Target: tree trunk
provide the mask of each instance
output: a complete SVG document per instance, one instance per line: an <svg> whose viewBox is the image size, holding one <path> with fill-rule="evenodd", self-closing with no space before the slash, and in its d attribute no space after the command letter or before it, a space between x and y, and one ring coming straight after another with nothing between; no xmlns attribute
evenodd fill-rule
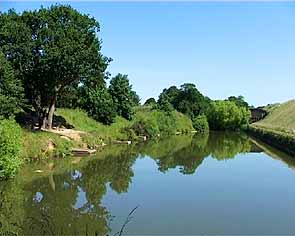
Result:
<svg viewBox="0 0 295 236"><path fill-rule="evenodd" d="M53 117L55 109L56 99L56 95L53 96L55 97L53 97L49 108L48 115L48 121L47 119L48 125L48 129L52 129Z"/></svg>

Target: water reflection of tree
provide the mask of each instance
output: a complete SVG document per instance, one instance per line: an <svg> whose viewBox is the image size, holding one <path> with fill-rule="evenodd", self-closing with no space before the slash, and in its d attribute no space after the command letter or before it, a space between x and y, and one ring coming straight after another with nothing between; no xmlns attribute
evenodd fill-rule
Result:
<svg viewBox="0 0 295 236"><path fill-rule="evenodd" d="M234 158L237 154L249 152L251 149L251 144L249 138L245 135L240 133L228 132L212 132L209 137L206 149L208 149L210 152L213 158L220 160L230 159Z"/></svg>
<svg viewBox="0 0 295 236"><path fill-rule="evenodd" d="M19 181L15 180L4 181L0 183L0 235L17 235L22 229L23 222L24 216L24 209L23 204L24 194Z"/></svg>
<svg viewBox="0 0 295 236"><path fill-rule="evenodd" d="M10 184L0 185L0 195L1 199L0 212L0 232L10 232L22 234L51 235L58 234L85 235L89 234L96 235L105 235L110 231L109 224L111 219L111 215L106 208L102 205L101 201L106 192L108 183L114 191L120 193L128 191L133 175L132 166L137 156L130 147L126 147L120 153L116 152L109 152L102 160L98 159L86 162L82 166L51 176L36 178L31 182L26 184L22 183L16 185L16 180L22 178L17 178Z"/></svg>
<svg viewBox="0 0 295 236"><path fill-rule="evenodd" d="M145 146L141 152L141 153L149 156L156 160L157 163L161 172L167 172L169 169L180 168L180 172L184 174L193 174L207 156L211 155L214 158L221 160L234 158L239 153L250 152L251 146L248 136L239 133L227 132L213 132L208 135L182 136L174 136L158 142L153 142Z"/></svg>
<svg viewBox="0 0 295 236"><path fill-rule="evenodd" d="M194 173L197 168L202 162L205 157L210 154L205 150L206 142L207 144L208 135L199 135L197 136L173 136L163 140L156 142L151 143L143 149L141 153L147 155L156 160L157 163L161 172L166 172L170 169L173 169L180 166L180 172L184 174L190 174Z"/></svg>
<svg viewBox="0 0 295 236"><path fill-rule="evenodd" d="M103 158L86 161L74 168L70 165L65 169L57 166L58 171L44 177L34 178L26 184L21 182L21 177L0 185L0 220L2 227L0 231L13 232L24 234L89 234L105 235L110 231L109 223L112 218L110 213L102 204L102 198L106 194L108 185L117 193L127 192L134 174L132 168L137 157L147 155L155 160L161 172L166 172L171 169L179 168L182 174L193 174L207 156L211 156L219 160L233 158L236 154L250 150L250 144L247 137L232 133L210 133L210 135L184 136L174 136L158 141L152 141L142 145L108 149L101 153Z"/></svg>

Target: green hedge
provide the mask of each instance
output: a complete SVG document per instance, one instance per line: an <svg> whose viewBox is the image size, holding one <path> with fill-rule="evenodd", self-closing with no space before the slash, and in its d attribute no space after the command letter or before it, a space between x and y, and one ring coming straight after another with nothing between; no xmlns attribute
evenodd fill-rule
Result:
<svg viewBox="0 0 295 236"><path fill-rule="evenodd" d="M0 179L8 178L14 176L14 175L21 163L20 155L21 151L22 143L22 131L19 125L12 119L5 119L0 121Z"/></svg>
<svg viewBox="0 0 295 236"><path fill-rule="evenodd" d="M259 127L252 125L248 127L247 131L252 135L258 138L259 138L266 143L275 147L293 156L295 156L295 133L293 136L292 134L278 131L265 128Z"/></svg>

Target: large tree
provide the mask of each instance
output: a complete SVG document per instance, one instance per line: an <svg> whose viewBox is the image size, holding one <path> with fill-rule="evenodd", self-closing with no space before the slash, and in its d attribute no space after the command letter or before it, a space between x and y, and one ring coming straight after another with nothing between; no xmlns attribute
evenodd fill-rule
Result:
<svg viewBox="0 0 295 236"><path fill-rule="evenodd" d="M113 78L111 79L109 89L110 94L112 97L116 110L117 114L129 120L132 119L133 111L133 106L137 105L138 101L138 95L132 89L132 85L130 85L129 80L127 75L118 74Z"/></svg>
<svg viewBox="0 0 295 236"><path fill-rule="evenodd" d="M86 110L88 114L96 120L108 125L114 122L116 115L116 108L113 101L112 97L109 92L105 84L101 84L89 83L91 81L89 81L82 86L81 86L80 90L80 94L81 100L79 105L84 109Z"/></svg>
<svg viewBox="0 0 295 236"><path fill-rule="evenodd" d="M44 8L34 11L27 11L20 15L10 11L0 20L5 26L5 31L0 32L0 36L5 35L4 40L0 42L0 47L4 48L12 63L17 70L22 75L25 87L26 95L37 113L39 117L39 125L47 126L50 130L52 127L52 121L57 99L62 97L63 92L72 86L76 86L91 78L104 82L104 73L108 64L109 60L100 53L101 47L101 43L97 37L97 33L99 30L99 24L95 19L80 13L69 6L55 5L49 8ZM19 27L24 26L24 40L14 33L13 25ZM21 48L23 44L25 49Z"/></svg>

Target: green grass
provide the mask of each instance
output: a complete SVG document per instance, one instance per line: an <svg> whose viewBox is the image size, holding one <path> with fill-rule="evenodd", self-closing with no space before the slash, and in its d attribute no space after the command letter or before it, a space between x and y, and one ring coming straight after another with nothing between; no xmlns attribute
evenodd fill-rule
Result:
<svg viewBox="0 0 295 236"><path fill-rule="evenodd" d="M293 133L294 133L295 136L295 100L290 100L290 101L277 105L274 106L269 109L269 114L262 120L253 124L253 126L260 127L268 129L275 130L282 132Z"/></svg>
<svg viewBox="0 0 295 236"><path fill-rule="evenodd" d="M108 126L96 121L87 115L87 113L81 110L77 109L73 109L59 108L56 113L56 115L62 116L69 124L73 125L75 130L80 130L89 133L83 137L83 141L93 146L95 142L96 144L100 144L103 142L108 142L112 140L126 140L128 139L127 135L122 132L122 129L132 124L131 122L121 117L117 117L114 123Z"/></svg>
<svg viewBox="0 0 295 236"><path fill-rule="evenodd" d="M37 131L33 132L29 130L25 129L23 129L22 134L23 146L22 150L21 157L27 161L31 161L32 160L46 158L52 156L64 157L65 155L69 155L71 152L71 148L77 144L72 141L70 141L60 138L60 136L55 134L41 131ZM55 146L55 149L51 152L46 152L46 148L47 148L49 140L52 140Z"/></svg>
<svg viewBox="0 0 295 236"><path fill-rule="evenodd" d="M55 115L62 116L66 121L66 122L74 127L73 129L86 132L82 137L82 141L69 141L62 138L57 134L41 131L37 131L33 132L27 129L23 128L23 146L22 157L27 160L41 159L50 156L64 156L70 154L72 147L82 147L95 148L103 143L107 144L117 140L130 140L137 141L138 139L137 135L142 135L137 133L134 125L135 123L144 121L147 129L151 133L150 137L167 135L174 134L178 132L186 133L194 130L190 119L181 113L174 111L168 116L163 112L147 107L139 107L135 109L135 114L131 122L121 117L117 117L112 125L105 125L96 121L87 115L87 113L78 109L65 109L58 108ZM45 151L48 145L49 140L52 140L55 145L54 151L50 152Z"/></svg>
<svg viewBox="0 0 295 236"><path fill-rule="evenodd" d="M295 155L295 100L291 100L281 104L276 104L267 106L266 109L269 113L264 119L258 122L251 124L249 128L249 132L260 138L267 143L276 147L292 155Z"/></svg>

